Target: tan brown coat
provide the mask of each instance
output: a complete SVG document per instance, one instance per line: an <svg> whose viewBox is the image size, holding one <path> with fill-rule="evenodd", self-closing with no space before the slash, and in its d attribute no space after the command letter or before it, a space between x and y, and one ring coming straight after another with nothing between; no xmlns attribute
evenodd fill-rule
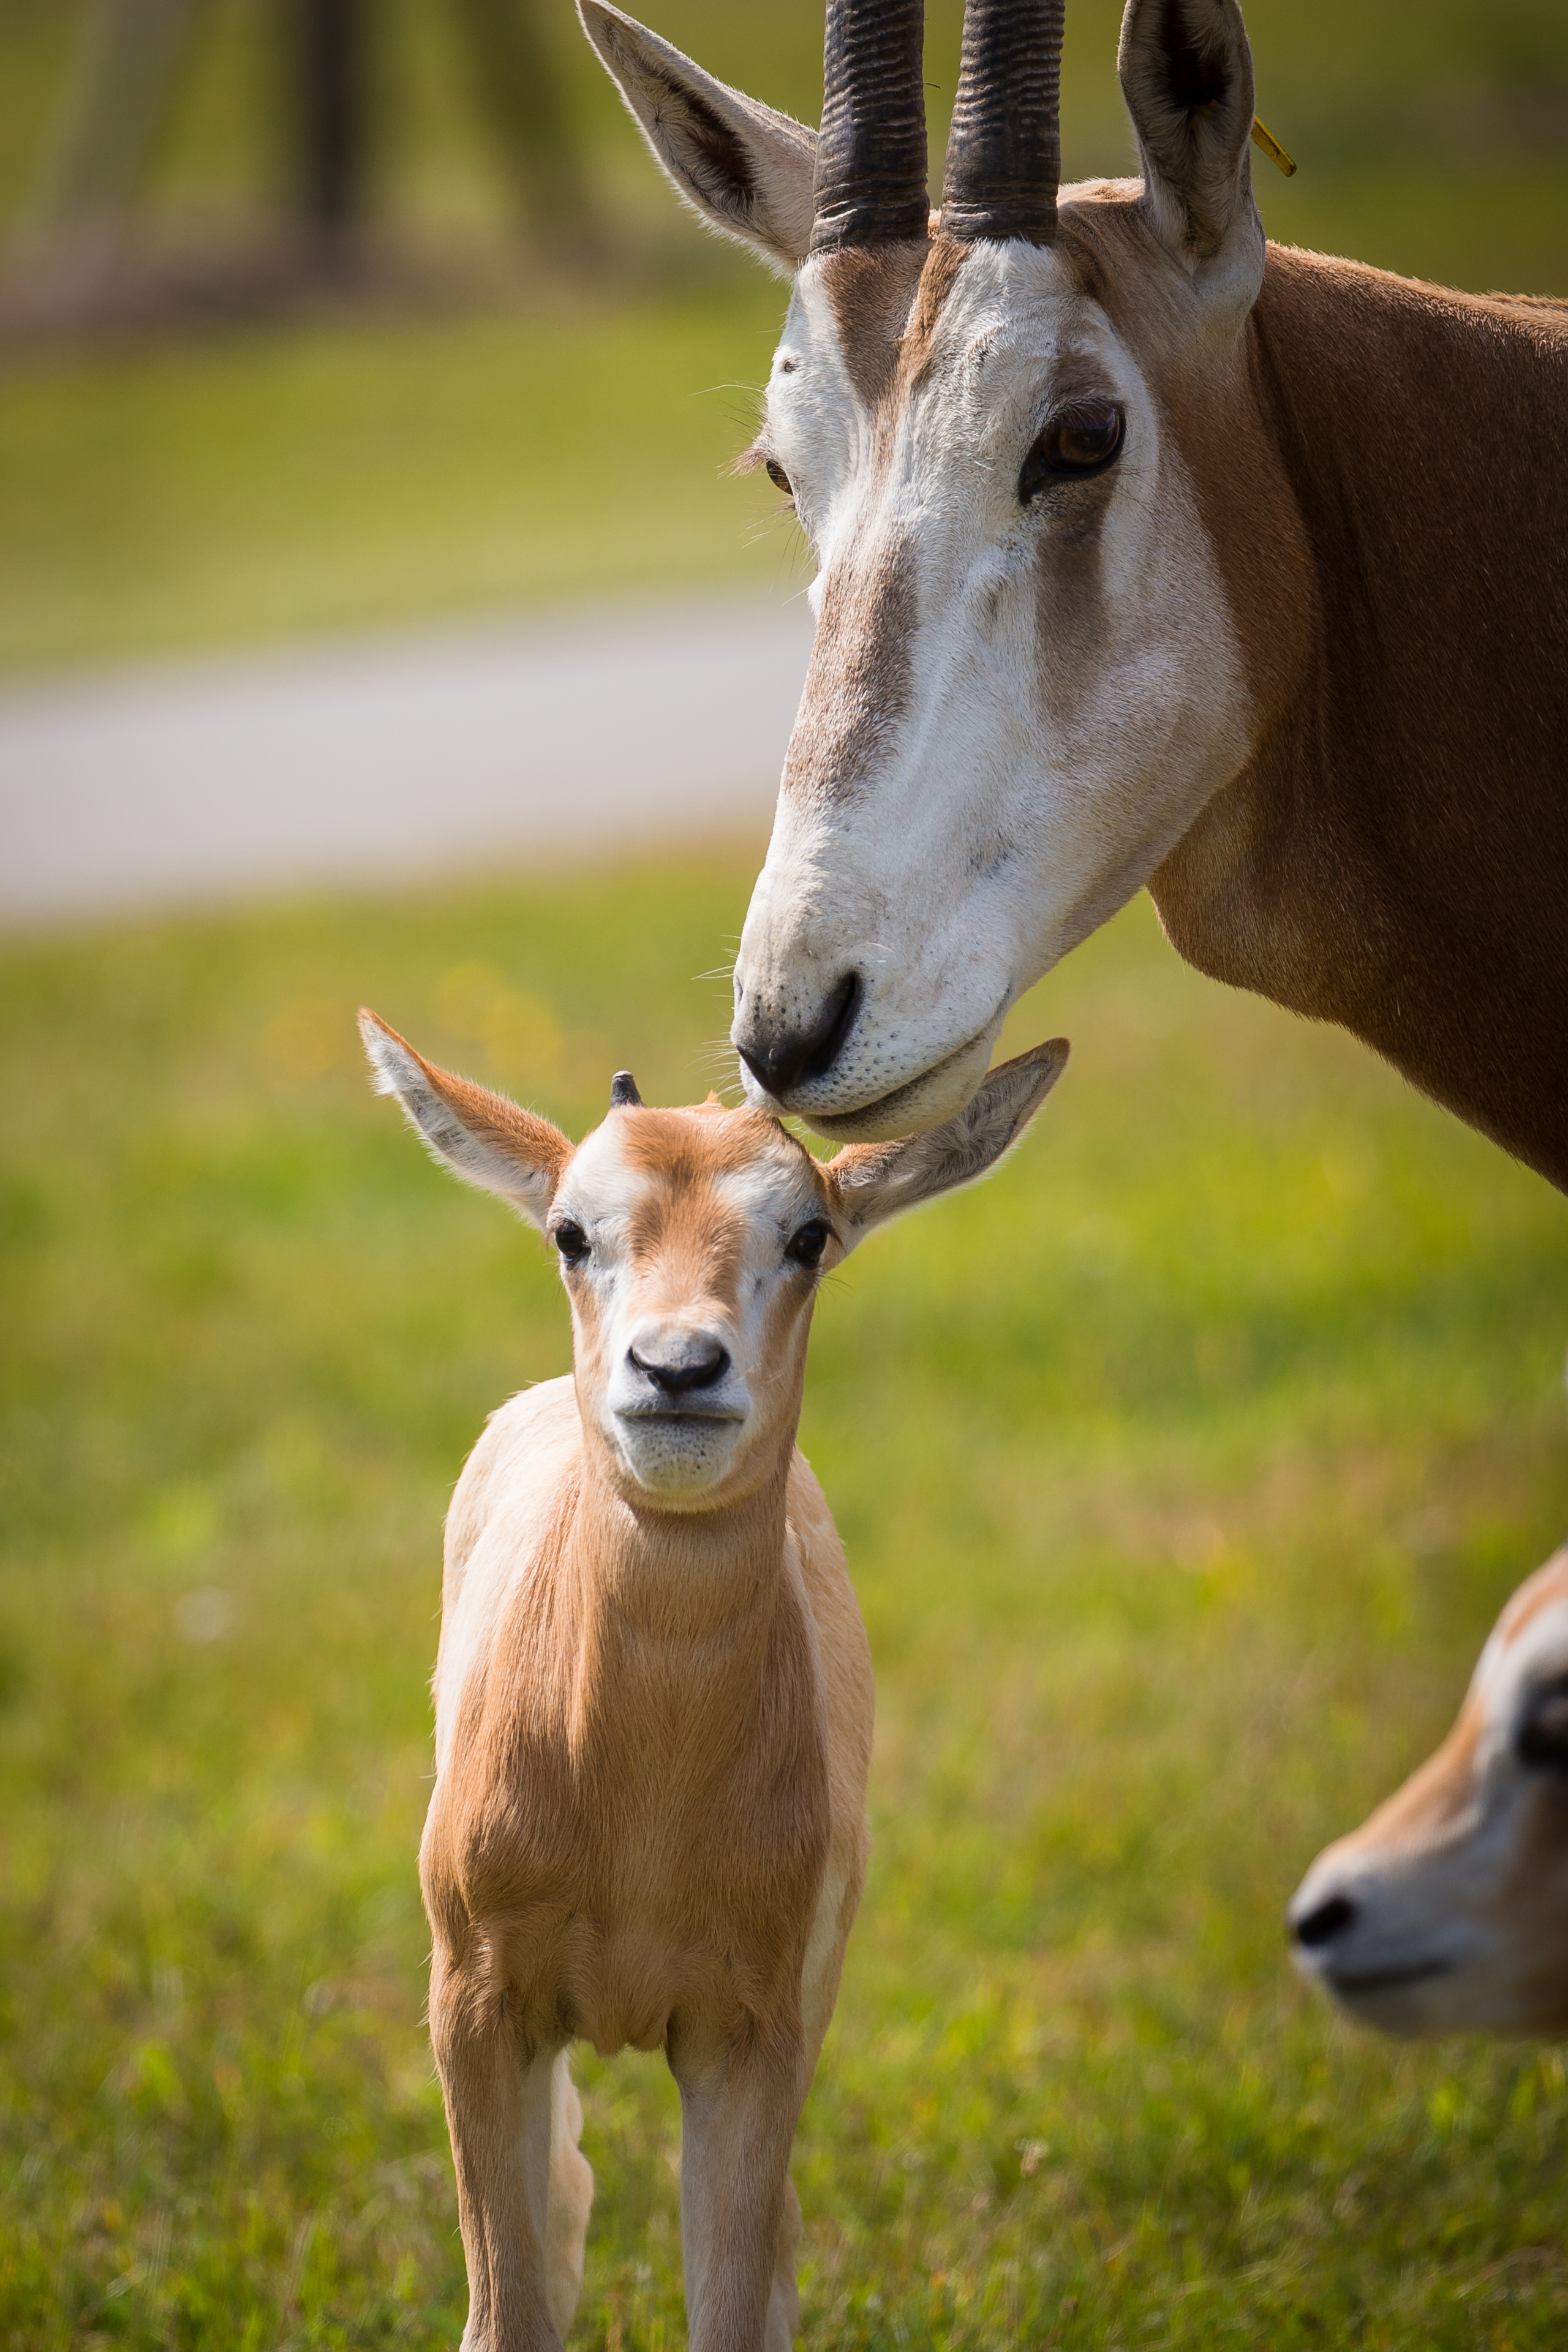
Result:
<svg viewBox="0 0 1568 2352"><path fill-rule="evenodd" d="M576 1150L549 1124L428 1064L369 1013L361 1022L375 1071L439 1159L541 1224L556 1246L573 1313L575 1372L519 1396L494 1416L464 1471L448 1516L436 1702L437 1775L420 1859L433 1940L429 2022L451 2131L470 2292L466 2352L553 2352L578 2299L592 2189L566 2054L572 2042L665 2050L683 2098L682 2210L690 2340L697 2352L785 2352L795 2330L799 2209L787 2170L796 2120L828 2024L864 1874L873 1681L866 1637L828 1507L795 1442L816 1279L881 1219L984 1172L1019 1135L1066 1060L1059 1042L1005 1066L952 1128L900 1145L854 1148L823 1168L772 1119L753 1111L646 1109L623 1080L610 1118Z"/></svg>

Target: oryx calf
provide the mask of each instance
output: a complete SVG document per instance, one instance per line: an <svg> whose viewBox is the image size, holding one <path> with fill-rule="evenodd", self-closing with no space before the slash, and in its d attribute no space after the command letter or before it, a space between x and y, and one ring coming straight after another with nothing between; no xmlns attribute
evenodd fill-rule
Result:
<svg viewBox="0 0 1568 2352"><path fill-rule="evenodd" d="M681 2090L683 2241L692 2352L784 2352L795 2331L799 2207L787 2173L793 2136L828 2021L863 1877L873 1696L867 1640L828 1507L795 1442L816 1285L876 1223L988 1171L1023 1129L1067 1058L1059 1040L996 1069L959 1118L918 1139L848 1148L822 1166L770 1117L752 1109L647 1109L623 1075L608 1118L576 1149L546 1121L428 1064L369 1013L361 1025L374 1070L439 1160L521 1211L554 1244L572 1309L575 1371L516 1397L494 1416L462 1474L447 1520L442 1629L435 1685L437 1772L420 1863L434 1943L429 2017L453 2146L470 2294L467 2352L537 2352L558 2345L577 2303L592 2188L566 2046L663 2048Z"/></svg>
<svg viewBox="0 0 1568 2352"><path fill-rule="evenodd" d="M1326 1849L1312 1864L1290 1906L1289 1919L1297 1964L1352 2013L1391 2032L1415 2035L1479 2029L1514 2034L1561 2034L1568 2026L1568 1547L1515 1591L1484 1647L1458 1720L1445 1743L1360 1828Z"/></svg>

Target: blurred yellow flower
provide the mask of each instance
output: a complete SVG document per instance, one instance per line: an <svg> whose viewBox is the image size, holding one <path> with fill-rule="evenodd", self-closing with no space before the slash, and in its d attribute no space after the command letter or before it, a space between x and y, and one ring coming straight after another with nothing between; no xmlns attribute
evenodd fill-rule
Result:
<svg viewBox="0 0 1568 2352"><path fill-rule="evenodd" d="M357 1057L352 1003L324 998L301 996L289 1001L267 1022L265 1042L271 1058L292 1076L311 1078L321 1077L335 1066L353 1064Z"/></svg>
<svg viewBox="0 0 1568 2352"><path fill-rule="evenodd" d="M561 1024L551 1004L537 994L514 988L499 967L478 961L457 964L444 974L436 990L436 1010L444 1025L458 1037L482 1043L493 1072L506 1077L540 1083L556 1078L562 1066L563 1039Z"/></svg>

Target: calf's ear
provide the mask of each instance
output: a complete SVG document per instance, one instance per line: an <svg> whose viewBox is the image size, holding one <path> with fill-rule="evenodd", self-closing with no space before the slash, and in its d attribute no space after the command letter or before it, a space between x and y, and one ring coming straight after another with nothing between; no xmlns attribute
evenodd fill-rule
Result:
<svg viewBox="0 0 1568 2352"><path fill-rule="evenodd" d="M822 1168L847 1231L850 1248L873 1227L939 1194L974 1182L988 1173L1020 1137L1065 1066L1069 1050L1067 1040L1055 1038L990 1071L964 1111L940 1128L904 1139L847 1146Z"/></svg>
<svg viewBox="0 0 1568 2352"><path fill-rule="evenodd" d="M587 37L618 89L659 164L681 195L711 227L749 246L779 271L791 275L805 257L811 232L816 132L715 79L668 43L604 0L578 0L579 16Z"/></svg>
<svg viewBox="0 0 1568 2352"><path fill-rule="evenodd" d="M395 1096L434 1158L468 1183L499 1195L542 1230L557 1185L574 1148L557 1128L500 1096L430 1064L368 1008L361 1010L359 1023L376 1091Z"/></svg>
<svg viewBox="0 0 1568 2352"><path fill-rule="evenodd" d="M1127 0L1117 61L1119 76L1140 149L1149 213L1162 241L1190 266L1202 267L1234 257L1240 261L1256 247L1256 268L1261 273L1264 240L1252 201L1249 145L1254 114L1254 80L1250 50L1240 8L1234 0Z"/></svg>

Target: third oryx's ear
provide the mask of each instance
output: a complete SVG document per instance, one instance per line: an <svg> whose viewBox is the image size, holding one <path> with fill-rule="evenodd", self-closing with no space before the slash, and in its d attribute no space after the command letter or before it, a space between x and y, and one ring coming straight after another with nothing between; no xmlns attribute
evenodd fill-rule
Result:
<svg viewBox="0 0 1568 2352"><path fill-rule="evenodd" d="M1192 263L1212 263L1238 234L1256 243L1258 268L1262 265L1262 236L1252 204L1249 146L1254 113L1254 79L1249 45L1237 0L1127 0L1118 57L1119 77L1140 148L1149 205L1161 239Z"/></svg>
<svg viewBox="0 0 1568 2352"><path fill-rule="evenodd" d="M498 1095L430 1064L374 1013L363 1008L358 1020L376 1091L395 1095L433 1156L466 1181L500 1195L542 1230L563 1171L574 1152L570 1140L551 1124Z"/></svg>
<svg viewBox="0 0 1568 2352"><path fill-rule="evenodd" d="M816 131L716 80L669 44L604 0L577 0L584 29L642 130L656 158L683 196L713 228L749 245L782 272L792 273L805 257L812 233Z"/></svg>
<svg viewBox="0 0 1568 2352"><path fill-rule="evenodd" d="M823 1168L847 1230L849 1247L874 1226L936 1195L973 1182L986 1175L1019 1138L1067 1064L1069 1048L1066 1039L1054 1039L990 1071L968 1106L956 1118L930 1132L892 1141L847 1146Z"/></svg>

